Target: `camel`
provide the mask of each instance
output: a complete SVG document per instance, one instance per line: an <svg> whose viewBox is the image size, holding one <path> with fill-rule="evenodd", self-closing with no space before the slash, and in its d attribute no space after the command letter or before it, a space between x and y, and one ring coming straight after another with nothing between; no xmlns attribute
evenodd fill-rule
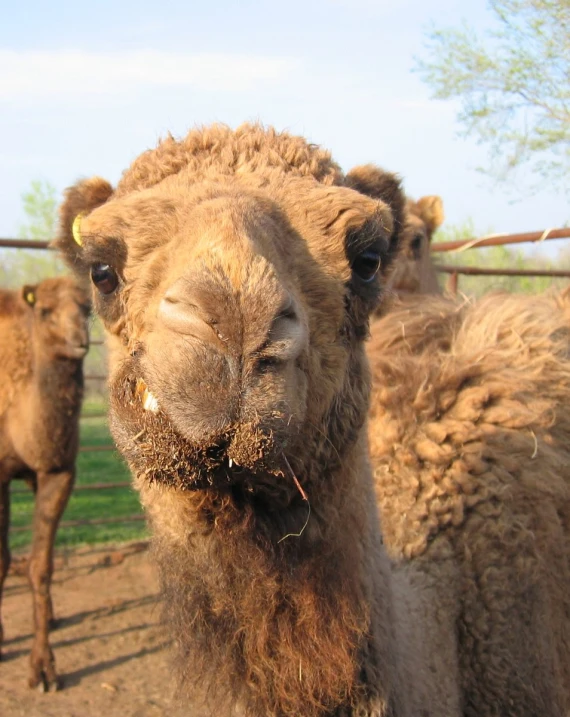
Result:
<svg viewBox="0 0 570 717"><path fill-rule="evenodd" d="M396 296L382 316L373 322L368 350L373 380L369 427L370 448L385 543L392 562L395 587L401 579L407 588L396 602L398 624L406 631L422 630L423 659L449 698L447 714L483 717L528 717L539 715L566 717L570 712L570 567L569 563L570 507L570 292L532 296L493 293L473 302L434 295L431 258L425 242L420 253L404 252L396 260L391 284ZM360 189L380 199L379 179Z"/></svg>
<svg viewBox="0 0 570 717"><path fill-rule="evenodd" d="M49 627L53 617L50 587L53 570L53 549L57 527L73 487L78 446L78 424L83 394L83 359L88 349L88 331L89 299L71 278L49 278L34 286L24 286L21 291L0 291L0 467L0 598L10 562L8 539L9 521L9 484L12 479L24 479L33 486L35 497L32 544L29 565L29 576L33 597L34 630L29 681L30 686L50 691L59 687L53 654L49 642ZM0 649L3 641L3 630L0 622Z"/></svg>
<svg viewBox="0 0 570 717"><path fill-rule="evenodd" d="M399 648L390 572L380 533L366 444L369 379L364 347L370 315L378 302L405 223L405 199L394 176L382 178L391 196L385 202L358 192L326 151L299 138L251 124L233 130L217 124L191 132L181 141L169 137L134 161L115 188L100 178L85 179L66 191L57 246L80 279L91 281L94 306L105 326L109 341L111 425L116 445L127 460L151 525L155 557L160 569L166 621L178 645L176 663L190 713L283 717L442 715L445 711L434 696L408 697L431 679L418 663L409 635Z"/></svg>

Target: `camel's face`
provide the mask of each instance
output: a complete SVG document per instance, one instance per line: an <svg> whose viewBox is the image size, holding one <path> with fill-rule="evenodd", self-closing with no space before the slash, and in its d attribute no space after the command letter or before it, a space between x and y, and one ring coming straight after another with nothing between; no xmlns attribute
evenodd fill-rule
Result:
<svg viewBox="0 0 570 717"><path fill-rule="evenodd" d="M193 181L181 171L145 190L114 195L81 220L81 251L73 259L78 271L90 274L95 306L112 337L110 382L113 430L116 441L138 475L187 488L238 482L252 487L269 484L272 491L285 463L301 465L307 452L316 461L315 434L321 442L331 441L324 431L346 433L335 450L342 450L342 441L353 440L365 418L368 387L361 343L367 332L368 317L380 294L380 277L392 229L392 214L385 204L349 189L270 171Z"/></svg>
<svg viewBox="0 0 570 717"><path fill-rule="evenodd" d="M34 327L34 340L38 342L39 349L48 359L55 358L81 359L86 355L89 346L88 329L88 319L90 311L90 303L86 294L69 278L46 279L36 286L24 286L22 292L22 298L31 308Z"/></svg>
<svg viewBox="0 0 570 717"><path fill-rule="evenodd" d="M338 184L343 178L327 154L303 140L249 126L232 131L218 127L190 133L184 141L165 140L156 151L141 155L124 176L116 192L103 179L86 180L70 190L62 211L62 231L59 244L73 268L91 281L95 307L110 334L112 424L115 439L137 475L187 488L238 483L254 490L263 484L274 494L285 465L310 473L320 460L319 474L353 444L367 415L368 384L362 342L368 331L368 318L379 297L381 273L398 240L391 210L384 202ZM74 217L85 210L74 238L70 229ZM400 192L396 179L392 179L394 197Z"/></svg>
<svg viewBox="0 0 570 717"><path fill-rule="evenodd" d="M406 208L405 220L401 242L402 247L392 273L390 284L391 289L399 293L410 293L415 294L436 293L438 289L430 254L430 245L433 234L441 224L444 218L442 200L437 196L426 196L417 201L408 200Z"/></svg>
<svg viewBox="0 0 570 717"><path fill-rule="evenodd" d="M406 214L406 219L402 234L402 247L392 273L390 283L391 288L398 293L425 293L422 289L422 283L424 262L429 262L430 242L425 224L419 217L413 214L408 210Z"/></svg>

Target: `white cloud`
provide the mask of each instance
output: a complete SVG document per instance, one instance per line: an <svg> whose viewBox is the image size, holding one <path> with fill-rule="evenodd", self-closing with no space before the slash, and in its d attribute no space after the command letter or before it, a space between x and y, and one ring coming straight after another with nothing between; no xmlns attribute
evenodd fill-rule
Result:
<svg viewBox="0 0 570 717"><path fill-rule="evenodd" d="M44 96L78 95L113 95L161 86L193 87L197 89L217 91L244 91L262 83L280 81L289 76L301 65L295 58L248 55L212 54L180 54L149 50L109 53L98 53L75 50L53 51L13 51L0 49L0 101Z"/></svg>

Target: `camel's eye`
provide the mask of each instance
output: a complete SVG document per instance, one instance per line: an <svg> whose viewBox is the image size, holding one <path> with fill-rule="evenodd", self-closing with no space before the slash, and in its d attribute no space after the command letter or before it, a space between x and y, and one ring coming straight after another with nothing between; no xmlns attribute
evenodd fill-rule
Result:
<svg viewBox="0 0 570 717"><path fill-rule="evenodd" d="M418 259L420 258L423 235L419 234L415 236L410 245L414 258Z"/></svg>
<svg viewBox="0 0 570 717"><path fill-rule="evenodd" d="M107 264L99 263L93 265L91 269L91 278L93 283L101 294L108 295L115 291L119 283L119 278L114 269Z"/></svg>
<svg viewBox="0 0 570 717"><path fill-rule="evenodd" d="M356 256L352 263L352 270L363 282L368 283L372 281L376 275L380 267L381 261L381 255L379 251L369 248Z"/></svg>

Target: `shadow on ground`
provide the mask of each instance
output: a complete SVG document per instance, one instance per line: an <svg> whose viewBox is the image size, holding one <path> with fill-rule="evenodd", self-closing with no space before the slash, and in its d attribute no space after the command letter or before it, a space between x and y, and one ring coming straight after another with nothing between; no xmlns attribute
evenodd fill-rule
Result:
<svg viewBox="0 0 570 717"><path fill-rule="evenodd" d="M32 641L31 599L27 584L25 560L18 560L6 583L2 608L5 639L0 667L0 716L5 717L134 717L174 716L180 714L173 701L174 690L169 647L160 619L157 578L142 542L110 549L88 548L57 556L52 595L58 625L50 635L58 669L64 688L55 694L42 694L27 687L28 659Z"/></svg>

